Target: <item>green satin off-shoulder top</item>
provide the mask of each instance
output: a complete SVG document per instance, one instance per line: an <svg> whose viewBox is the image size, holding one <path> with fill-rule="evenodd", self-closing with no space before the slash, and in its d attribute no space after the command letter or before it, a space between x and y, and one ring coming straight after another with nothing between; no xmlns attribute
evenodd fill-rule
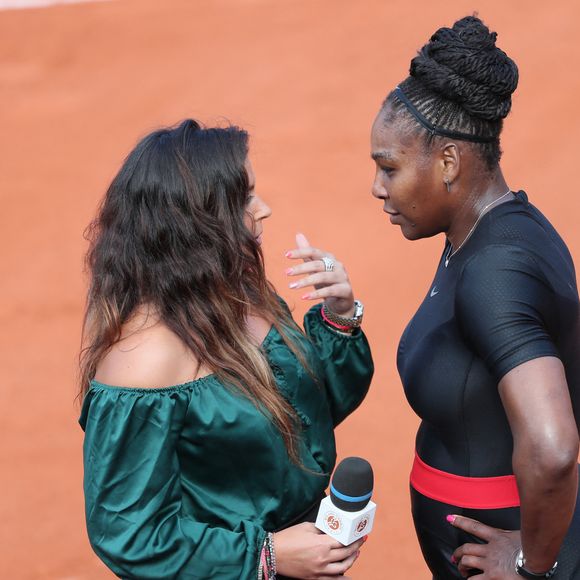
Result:
<svg viewBox="0 0 580 580"><path fill-rule="evenodd" d="M96 553L118 577L145 579L251 579L257 576L258 558L266 532L282 528L311 506L326 489L336 458L333 428L360 404L368 389L374 368L368 344L362 330L349 337L332 331L321 319L319 305L306 313L304 342L311 371L319 380L318 385L295 357L274 327L270 330L262 345L281 393L295 409L301 422L301 467L290 461L281 437L268 419L248 400L210 375L181 385L152 389L114 387L93 381L83 404L80 423L84 431L84 484L86 517L89 539Z"/></svg>

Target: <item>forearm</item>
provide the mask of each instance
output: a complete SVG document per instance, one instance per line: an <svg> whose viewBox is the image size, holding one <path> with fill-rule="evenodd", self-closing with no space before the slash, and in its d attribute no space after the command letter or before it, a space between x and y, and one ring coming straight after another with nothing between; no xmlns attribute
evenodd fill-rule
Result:
<svg viewBox="0 0 580 580"><path fill-rule="evenodd" d="M147 522L141 525L109 525L105 531L94 525L89 525L89 537L94 551L113 572L122 578L133 578L141 580L165 578L195 579L206 578L221 578L225 580L254 577L257 571L260 550L266 533L256 526L242 522L235 530L212 527L176 515L163 522Z"/></svg>
<svg viewBox="0 0 580 580"><path fill-rule="evenodd" d="M514 442L512 461L520 496L521 518L521 539L526 569L532 572L545 572L553 566L572 519L577 492L578 478L577 467L579 446L578 429L574 415L564 367L558 357L546 356L530 360L509 371L500 381L498 387L509 420Z"/></svg>
<svg viewBox="0 0 580 580"><path fill-rule="evenodd" d="M514 453L514 471L517 479L521 503L521 534L522 548L526 561L526 568L531 571L542 572L549 570L553 566L571 521L574 511L578 485L577 448L557 459L532 452Z"/></svg>
<svg viewBox="0 0 580 580"><path fill-rule="evenodd" d="M320 306L316 306L306 314L304 324L305 330L313 345L325 380L328 400L335 426L339 423L355 409L363 400L368 390L374 371L373 361L367 339L361 329L355 330L352 335L339 333L324 322L320 312Z"/></svg>

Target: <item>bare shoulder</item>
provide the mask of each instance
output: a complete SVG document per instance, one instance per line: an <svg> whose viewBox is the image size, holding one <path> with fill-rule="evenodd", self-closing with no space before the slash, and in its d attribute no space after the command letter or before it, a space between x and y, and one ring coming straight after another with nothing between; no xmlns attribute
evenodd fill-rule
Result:
<svg viewBox="0 0 580 580"><path fill-rule="evenodd" d="M95 380L105 384L122 387L149 388L172 386L187 382L208 374L203 368L199 368L198 360L186 347L177 335L161 322L150 321L138 315L134 320L123 329L121 340L114 344L98 365Z"/></svg>

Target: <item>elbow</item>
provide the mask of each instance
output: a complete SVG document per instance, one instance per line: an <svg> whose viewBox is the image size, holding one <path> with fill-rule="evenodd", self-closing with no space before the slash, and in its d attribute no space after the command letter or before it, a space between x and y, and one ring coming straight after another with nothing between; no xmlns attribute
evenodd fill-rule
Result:
<svg viewBox="0 0 580 580"><path fill-rule="evenodd" d="M530 471L543 481L552 483L565 480L575 474L577 470L579 447L579 440L577 431L564 434L554 435L536 443L531 442L524 451L526 455L522 457L522 453L515 453L514 462L514 468L519 464L529 473Z"/></svg>
<svg viewBox="0 0 580 580"><path fill-rule="evenodd" d="M546 458L544 461L545 468L556 477L563 477L567 476L572 472L576 472L577 468L580 443L577 430L575 429L568 434L556 439L555 443L550 446L549 453L551 459Z"/></svg>
<svg viewBox="0 0 580 580"><path fill-rule="evenodd" d="M89 526L87 530L88 534L88 538L92 549L99 559L113 572L118 575L119 575L126 571L122 569L118 566L118 555L107 540L105 534L93 531Z"/></svg>
<svg viewBox="0 0 580 580"><path fill-rule="evenodd" d="M105 526L103 522L97 523L89 519L87 522L87 534L91 547L98 558L116 575L123 578L132 578L132 567L139 562L134 556L134 552L132 546L135 542L135 534L130 533L127 529L124 539L115 529L114 525ZM146 576L139 576L145 580Z"/></svg>
<svg viewBox="0 0 580 580"><path fill-rule="evenodd" d="M559 450L558 454L553 454L550 458L546 458L540 462L540 468L545 477L552 481L558 481L567 479L576 472L578 460L578 447L576 447L575 453Z"/></svg>

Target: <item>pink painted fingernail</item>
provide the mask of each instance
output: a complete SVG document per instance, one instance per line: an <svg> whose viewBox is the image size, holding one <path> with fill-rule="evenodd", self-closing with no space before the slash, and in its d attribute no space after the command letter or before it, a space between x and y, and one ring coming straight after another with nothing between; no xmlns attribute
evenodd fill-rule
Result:
<svg viewBox="0 0 580 580"><path fill-rule="evenodd" d="M289 269L285 270L285 274L288 275L292 274L293 273L293 269L291 268L287 268Z"/></svg>
<svg viewBox="0 0 580 580"><path fill-rule="evenodd" d="M450 559L453 564L457 564L457 561L453 555L452 555Z"/></svg>
<svg viewBox="0 0 580 580"><path fill-rule="evenodd" d="M304 294L301 298L304 300L310 298L310 294L308 293L306 294Z"/></svg>
<svg viewBox="0 0 580 580"><path fill-rule="evenodd" d="M298 287L298 283L294 282L290 284L289 283L289 288L294 289Z"/></svg>
<svg viewBox="0 0 580 580"><path fill-rule="evenodd" d="M293 252L289 251L285 253L285 257L292 257L292 253Z"/></svg>
<svg viewBox="0 0 580 580"><path fill-rule="evenodd" d="M453 524L456 518L456 516L452 515L447 515L446 518L447 522Z"/></svg>

